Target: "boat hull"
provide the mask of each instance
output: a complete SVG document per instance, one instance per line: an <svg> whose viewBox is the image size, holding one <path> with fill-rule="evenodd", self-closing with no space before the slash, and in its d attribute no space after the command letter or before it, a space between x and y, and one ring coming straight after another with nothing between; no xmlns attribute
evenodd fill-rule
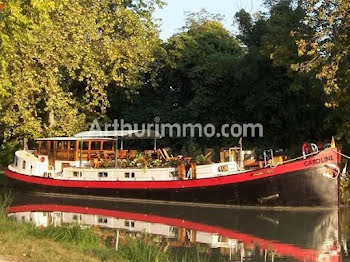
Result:
<svg viewBox="0 0 350 262"><path fill-rule="evenodd" d="M334 207L338 206L338 179L323 175L330 171L327 166L318 166L289 172L274 176L270 176L243 182L201 187L153 189L146 188L142 189L93 188L53 186L27 182L19 179L14 179L9 175L12 186L19 188L24 191L38 191L75 194L106 195L121 198L131 198L153 200L159 200L168 202L199 203L217 204L247 206L259 206L300 207ZM45 178L49 180L53 178Z"/></svg>

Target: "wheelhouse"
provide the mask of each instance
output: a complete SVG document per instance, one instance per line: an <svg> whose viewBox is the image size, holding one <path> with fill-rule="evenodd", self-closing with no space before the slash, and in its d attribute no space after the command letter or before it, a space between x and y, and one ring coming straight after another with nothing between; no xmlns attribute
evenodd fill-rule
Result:
<svg viewBox="0 0 350 262"><path fill-rule="evenodd" d="M103 157L106 158L110 158L114 159L116 150L115 145L114 139L106 138L86 138L82 139L67 137L61 137L57 138L46 138L38 139L37 141L36 156L48 156L49 165L53 165L57 161L89 161Z"/></svg>

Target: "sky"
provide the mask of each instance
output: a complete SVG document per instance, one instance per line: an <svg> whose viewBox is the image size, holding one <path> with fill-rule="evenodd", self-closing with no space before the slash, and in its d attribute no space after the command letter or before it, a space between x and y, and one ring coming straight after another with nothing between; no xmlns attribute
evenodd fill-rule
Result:
<svg viewBox="0 0 350 262"><path fill-rule="evenodd" d="M262 5L263 0L163 0L168 4L162 9L157 9L155 15L156 18L160 18L162 20L161 25L161 31L160 35L163 40L166 40L180 29L184 25L185 17L184 13L187 11L193 12L197 12L204 8L208 11L212 13L219 13L225 16L223 22L226 28L233 32L237 31L237 27L233 26L233 21L234 15L238 10L243 9L249 12L253 13L264 9Z"/></svg>

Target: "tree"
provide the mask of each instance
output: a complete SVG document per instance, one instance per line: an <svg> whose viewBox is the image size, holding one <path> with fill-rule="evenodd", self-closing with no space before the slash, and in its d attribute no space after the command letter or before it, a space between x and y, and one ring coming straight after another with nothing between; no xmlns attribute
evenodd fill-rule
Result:
<svg viewBox="0 0 350 262"><path fill-rule="evenodd" d="M238 22L241 33L239 37L248 48L248 53L242 61L241 69L237 72L241 78L241 86L245 85L246 92L241 96L245 99L244 106L248 120L262 123L264 127L264 138L257 142L261 145L272 145L284 148L288 148L308 140L317 141L329 137L331 132L325 128L325 120L329 114L329 110L324 107L325 95L320 82L311 74L302 74L291 70L291 64L304 61L298 55L297 46L291 32L298 30L308 33L311 29L302 23L306 11L300 6L296 5L291 1L282 1L269 1L269 14L259 14L255 20L243 10L239 11L235 16Z"/></svg>
<svg viewBox="0 0 350 262"><path fill-rule="evenodd" d="M319 73L317 77L325 80L325 89L328 94L339 91L339 85L337 77L339 71L342 66L348 66L347 56L350 49L348 31L350 27L350 5L349 1L335 0L304 0L303 3L307 12L304 20L313 30L310 39L300 38L297 42L299 49L299 55L308 57L307 61L297 65L300 70L308 71L318 67Z"/></svg>
<svg viewBox="0 0 350 262"><path fill-rule="evenodd" d="M324 83L324 89L328 96L327 106L334 109L334 120L338 127L338 138L344 138L345 142L350 142L350 131L349 133L350 119L348 116L350 112L349 92L350 69L349 64L350 40L349 36L350 22L350 2L345 0L303 0L302 3L306 11L305 19L302 21L313 29L310 35L297 31L295 33L298 38L296 41L298 48L299 55L307 61L300 63L296 63L292 66L294 70L300 70L304 72L316 71L316 76Z"/></svg>
<svg viewBox="0 0 350 262"><path fill-rule="evenodd" d="M234 122L238 112L234 109L239 106L232 103L232 97L237 93L235 79L229 78L232 67L236 65L243 53L238 41L220 22L220 16L209 14L203 10L198 14L189 13L182 31L172 36L159 51L155 66L158 76L156 77L157 87L146 85L140 90L140 95L131 96L132 103L125 106L123 117L127 120L133 122L152 122L155 116L159 116L162 122L179 123L210 123L215 125L219 128L221 124ZM177 146L179 150L183 144L189 143L188 139L177 139L170 143ZM201 139L201 145L217 144L214 139L207 140Z"/></svg>
<svg viewBox="0 0 350 262"><path fill-rule="evenodd" d="M9 0L4 2L6 8L0 12L0 126L4 132L3 143L13 139L20 140L24 137L33 138L44 135L57 136L70 135L86 127L87 121L105 113L108 106L107 87L111 86L134 90L142 85L141 75L150 71L150 66L154 59L153 49L160 43L157 28L152 19L152 13L156 4L160 4L160 0L148 0L126 1L122 0L100 1L75 0L69 1Z"/></svg>

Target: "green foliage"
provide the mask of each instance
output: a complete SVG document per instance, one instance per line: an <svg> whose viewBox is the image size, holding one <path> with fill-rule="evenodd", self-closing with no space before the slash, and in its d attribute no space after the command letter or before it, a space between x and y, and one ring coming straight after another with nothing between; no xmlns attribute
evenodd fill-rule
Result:
<svg viewBox="0 0 350 262"><path fill-rule="evenodd" d="M11 206L13 199L13 195L10 190L9 192L0 192L0 216L4 216L7 209L7 208Z"/></svg>
<svg viewBox="0 0 350 262"><path fill-rule="evenodd" d="M162 122L175 123L211 123L215 125L230 122L234 119L233 114L238 114L231 98L236 91L235 79L231 78L230 72L236 65L244 53L238 41L221 23L216 15L211 15L203 11L198 14L190 14L185 26L181 32L172 36L159 52L157 63L158 75L156 79L158 88L146 85L141 89L139 94L131 97L131 102L120 108L119 115L129 122L152 122L155 116L159 116ZM184 139L169 140L165 139L159 143L170 144L180 153L182 145L189 143ZM208 141L204 139L196 142L204 145L208 143L215 143L215 139Z"/></svg>
<svg viewBox="0 0 350 262"><path fill-rule="evenodd" d="M188 13L184 28L163 44L158 36L157 27L152 17L155 7L164 4L158 0L150 0L72 1L5 0L6 9L0 11L0 129L1 161L8 162L13 150L20 147L24 138L32 139L41 136L58 136L71 135L81 130L86 130L90 121L97 117L104 120L122 118L129 122L150 123L158 115L163 123L212 123L217 129L226 123L260 123L264 125L264 138L259 139L247 138L245 146L289 148L305 141L317 141L328 140L336 132L343 141L350 141L349 65L348 61L349 43L349 0L266 0L267 13L250 14L241 9L235 16L240 32L236 37L221 24L221 16L202 10L198 13ZM237 143L238 138L198 138L191 141L201 145L200 150L209 147L231 146ZM159 146L172 145L177 152L186 151L190 142L186 139L164 139ZM201 152L196 152L193 156L200 156ZM143 142L136 145L142 148Z"/></svg>
<svg viewBox="0 0 350 262"><path fill-rule="evenodd" d="M150 65L154 59L153 48L159 44L158 33L151 16L155 6L159 1L127 1L121 0L93 2L89 1L36 1L9 0L4 2L6 7L0 14L0 127L3 134L2 142L6 143L12 140L21 140L25 137L34 138L41 136L59 136L70 135L85 129L88 121L105 113L109 103L107 96L107 86L113 86L133 90L138 88L142 83L140 75L150 72Z"/></svg>
<svg viewBox="0 0 350 262"><path fill-rule="evenodd" d="M152 237L152 236L147 235L140 239L133 239L129 238L119 249L118 251L122 258L135 262L156 262L169 261L167 254L162 250L162 245L155 245L155 242L157 242L157 236Z"/></svg>
<svg viewBox="0 0 350 262"><path fill-rule="evenodd" d="M12 162L14 157L15 151L19 149L19 148L23 148L23 141L20 141L19 139L17 140L12 140L5 143L0 147L0 169L5 169L7 164Z"/></svg>
<svg viewBox="0 0 350 262"><path fill-rule="evenodd" d="M345 176L347 177L342 177L340 180L339 186L340 190L340 202L343 204L349 205L350 203L350 182L349 177Z"/></svg>
<svg viewBox="0 0 350 262"><path fill-rule="evenodd" d="M349 224L350 216L350 211L349 207L344 207L346 208L341 208L339 214L339 223L341 232L341 236L344 242L345 241L349 241L350 239L350 222Z"/></svg>
<svg viewBox="0 0 350 262"><path fill-rule="evenodd" d="M220 17L202 11L198 14L189 13L183 31L174 35L159 50L156 62L157 75L155 79L158 87L146 85L141 88L139 94L131 96L131 100L117 100L121 102L107 114L111 117L117 113L119 117L131 122L153 122L154 116L159 116L162 122L214 124L218 130L224 123L261 123L264 127L264 137L257 139L249 138L245 140L245 146L258 147L275 147L288 148L307 140L312 141L328 140L335 132L336 120L329 117L333 110L325 107L327 96L323 89L321 81L316 78L314 70L304 74L291 70L291 64L306 61L298 55L294 32L298 30L309 34L312 30L303 20L307 10L291 1L270 1L268 14L259 13L253 16L241 9L235 16L241 33L236 37L229 33L220 22ZM202 150L206 147L214 147L231 146L237 144L238 138L198 138L191 141L201 145ZM165 139L159 143L170 144L179 152L184 153L190 142L186 139ZM201 152L193 155L199 156Z"/></svg>
<svg viewBox="0 0 350 262"><path fill-rule="evenodd" d="M301 38L296 41L298 45L298 52L300 56L307 56L308 60L304 63L295 65L300 69L304 71L309 71L315 68L319 69L318 78L325 80L325 91L329 94L338 91L340 87L338 81L338 73L341 73L343 66L348 69L347 56L350 50L349 43L349 37L348 33L350 26L350 5L349 1L337 0L305 0L301 2L306 10L306 14L304 22L312 28L311 35L307 35L309 39Z"/></svg>
<svg viewBox="0 0 350 262"><path fill-rule="evenodd" d="M350 121L349 114L350 110L349 99L349 91L350 69L349 63L350 41L349 35L350 25L350 2L345 0L302 0L302 5L306 11L306 15L302 22L312 29L308 32L296 30L296 42L298 46L298 54L306 61L292 64L292 69L304 72L315 71L316 77L322 81L324 89L327 95L327 106L334 109L334 113L332 116L332 124L335 124L338 130L338 138L348 143L350 139L349 125Z"/></svg>
<svg viewBox="0 0 350 262"><path fill-rule="evenodd" d="M199 155L194 158L194 162L199 165L211 164L209 163L211 163L209 159L204 156L206 155L201 154Z"/></svg>
<svg viewBox="0 0 350 262"><path fill-rule="evenodd" d="M241 81L240 85L245 87L240 94L243 100L242 106L245 110L245 121L262 123L264 127L264 138L258 141L257 146L272 146L287 148L307 140L317 141L330 137L334 130L332 125L327 126L325 119L329 117L330 110L325 108L326 96L320 83L311 72L305 75L291 71L290 64L302 61L298 55L295 40L291 33L296 30L309 31L309 27L302 23L306 11L301 6L293 5L291 1L271 1L269 14L259 14L254 20L249 14L242 10L235 15L241 30L240 38L248 48L248 52L242 61L240 68L234 73Z"/></svg>
<svg viewBox="0 0 350 262"><path fill-rule="evenodd" d="M187 151L185 155L191 156L194 159L198 156L202 154L203 151L201 147L196 143L192 140L188 143L187 150Z"/></svg>
<svg viewBox="0 0 350 262"><path fill-rule="evenodd" d="M44 228L38 228L35 226L28 228L27 234L36 238L49 239L60 242L67 242L72 244L81 246L85 248L97 248L102 246L102 242L98 235L94 232L93 228L83 228L79 225L70 225L72 226L60 227L54 227L52 226Z"/></svg>
<svg viewBox="0 0 350 262"><path fill-rule="evenodd" d="M211 249L207 247L198 245L194 245L193 247L187 248L183 250L184 249L178 249L170 250L169 254L170 256L170 260L168 261L179 262L216 262L227 261L227 257L223 256L218 252L216 252L220 254L215 254L212 249ZM239 258L235 258L239 260L241 259Z"/></svg>

